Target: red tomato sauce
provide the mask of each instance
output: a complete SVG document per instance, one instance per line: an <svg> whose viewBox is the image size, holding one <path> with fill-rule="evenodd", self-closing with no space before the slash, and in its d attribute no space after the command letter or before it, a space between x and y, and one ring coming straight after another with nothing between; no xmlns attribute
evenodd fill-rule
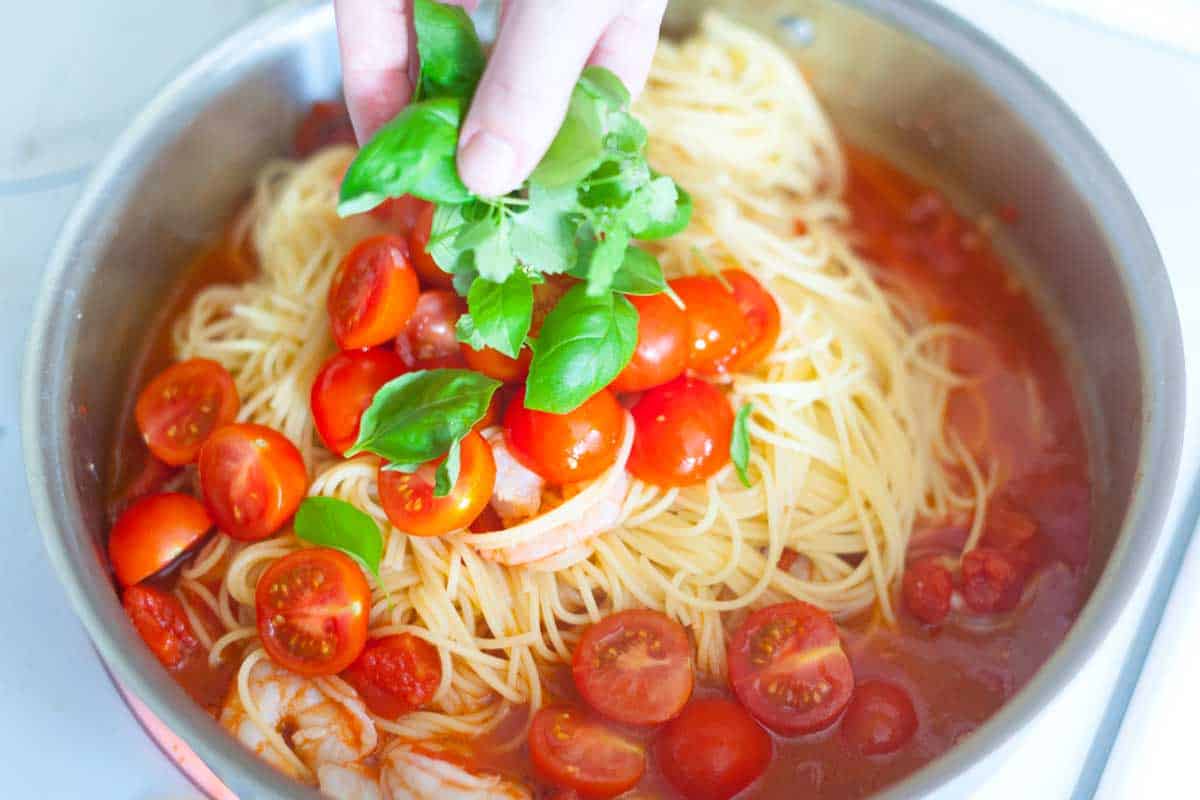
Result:
<svg viewBox="0 0 1200 800"><path fill-rule="evenodd" d="M846 200L852 212L851 232L861 253L880 266L878 280L904 294L934 321L960 324L980 335L981 343L954 344L953 366L982 376L978 397L953 397L950 407L951 424L974 453L997 457L1004 481L993 502L1027 516L1037 523L1039 554L1022 603L1011 612L978 618L975 630L952 619L940 627L924 626L904 610L898 587L892 600L899 620L894 627L883 624L877 610L838 624L857 682L882 679L903 689L912 700L918 724L912 740L891 755L865 755L847 744L837 723L818 733L787 738L772 734L774 754L766 774L745 793L750 797L862 798L907 776L969 735L1025 684L1066 635L1087 595L1090 490L1087 453L1077 402L1061 351L1029 292L995 252L984 223L975 223L955 211L945 196L869 153L849 148L850 177ZM170 322L201 287L215 282L246 280L254 270L253 261L226 235L194 263L167 310L152 329L156 334L140 361L132 385L139 386L170 361ZM132 420L133 393L118 428L118 444L110 470L110 513L114 514L135 495L156 491L179 472L149 459ZM497 746L521 732L526 714L517 711L498 729L471 744L472 762L537 786L527 745L510 752ZM174 676L203 704L214 711L229 686L230 668L215 671L191 662ZM567 666L547 671L547 701L582 706ZM914 534L914 547L962 542L962 531L934 521ZM648 768L636 789L653 798L678 797L650 756ZM614 728L652 753L655 730L614 724ZM732 696L726 687L711 682L696 686L694 697ZM153 582L168 588L175 580L169 573ZM558 796L540 785L536 797Z"/></svg>

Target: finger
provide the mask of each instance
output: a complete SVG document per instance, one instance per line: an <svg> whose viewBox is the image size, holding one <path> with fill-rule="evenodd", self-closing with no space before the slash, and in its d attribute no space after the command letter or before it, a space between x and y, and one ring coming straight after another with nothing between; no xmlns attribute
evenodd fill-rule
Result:
<svg viewBox="0 0 1200 800"><path fill-rule="evenodd" d="M364 143L408 102L413 89L408 70L411 50L408 0L334 0L346 103L359 141Z"/></svg>
<svg viewBox="0 0 1200 800"><path fill-rule="evenodd" d="M640 94L646 83L659 36L659 31L666 6L666 0L637 0L626 8L610 24L601 36L588 60L588 64L605 67L615 73L622 81L634 98Z"/></svg>
<svg viewBox="0 0 1200 800"><path fill-rule="evenodd" d="M493 51L461 131L458 164L460 176L472 191L482 196L502 196L517 187L536 166L562 122L571 92L586 61L611 16L610 2L575 3L568 0L536 0L532 2L510 2Z"/></svg>

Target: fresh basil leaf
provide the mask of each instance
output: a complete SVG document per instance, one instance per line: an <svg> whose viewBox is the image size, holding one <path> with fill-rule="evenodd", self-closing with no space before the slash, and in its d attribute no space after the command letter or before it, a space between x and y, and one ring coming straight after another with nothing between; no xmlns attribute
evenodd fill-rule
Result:
<svg viewBox="0 0 1200 800"><path fill-rule="evenodd" d="M471 250L477 248L497 234L501 224L501 220L493 216L489 216L479 220L465 222L454 241L454 246L460 250Z"/></svg>
<svg viewBox="0 0 1200 800"><path fill-rule="evenodd" d="M614 276L622 265L631 237L629 229L619 222L598 233L595 247L590 250L590 257L587 274L587 293L596 298L610 291Z"/></svg>
<svg viewBox="0 0 1200 800"><path fill-rule="evenodd" d="M295 513L293 525L297 538L312 544L336 549L357 559L372 574L379 580L379 567L383 552L383 539L377 523L371 516L346 501L327 496L312 496L304 499Z"/></svg>
<svg viewBox="0 0 1200 800"><path fill-rule="evenodd" d="M517 269L502 285L482 278L474 281L468 292L468 313L460 318L457 326L458 338L478 351L488 346L512 358L516 358L524 342L530 326L533 306L533 294L530 279Z"/></svg>
<svg viewBox="0 0 1200 800"><path fill-rule="evenodd" d="M573 91L563 123L542 159L531 176L531 181L549 187L557 187L576 183L594 170L604 157L605 113L604 102L578 83Z"/></svg>
<svg viewBox="0 0 1200 800"><path fill-rule="evenodd" d="M474 266L480 276L496 283L504 283L517 267L517 262L510 243L511 223L507 215L502 215L492 223L492 233L473 246Z"/></svg>
<svg viewBox="0 0 1200 800"><path fill-rule="evenodd" d="M420 64L420 75L417 88L418 99L448 96L469 99L483 72L486 62L483 49L473 24L464 9L429 0L415 0L413 7L413 18Z"/></svg>
<svg viewBox="0 0 1200 800"><path fill-rule="evenodd" d="M613 210L628 203L635 192L648 184L651 179L651 173L644 159L639 158L623 158L605 161L581 183L578 193L580 205L593 209L607 207Z"/></svg>
<svg viewBox="0 0 1200 800"><path fill-rule="evenodd" d="M558 274L570 270L577 261L575 238L579 223L578 191L575 186L551 189L532 183L529 192L529 205L522 211L513 215L510 241L513 252L522 264L541 273Z"/></svg>
<svg viewBox="0 0 1200 800"><path fill-rule="evenodd" d="M404 465L421 464L445 454L453 443L465 436L484 415L495 391L502 383L476 372L457 369L436 369L411 372L394 379L379 389L361 418L358 439L346 452L347 457L363 452L374 453L389 461Z"/></svg>
<svg viewBox="0 0 1200 800"><path fill-rule="evenodd" d="M693 205L691 195L679 185L675 183L676 196L672 215L668 219L660 221L652 221L639 229L635 228L634 238L641 240L652 240L666 238L679 233L688 227L693 211Z"/></svg>
<svg viewBox="0 0 1200 800"><path fill-rule="evenodd" d="M651 254L635 246L629 246L626 250L620 268L612 278L611 291L629 295L654 295L662 292L668 287L658 260Z"/></svg>
<svg viewBox="0 0 1200 800"><path fill-rule="evenodd" d="M753 408L753 404L747 403L740 408L735 419L730 446L730 456L734 464L740 480L747 487L753 486L747 472L750 456L750 442L748 424Z"/></svg>
<svg viewBox="0 0 1200 800"><path fill-rule="evenodd" d="M655 223L664 223L672 219L675 213L677 198L677 189L673 180L665 176L660 176L652 180L634 192L622 212L623 219L632 230L640 231Z"/></svg>
<svg viewBox="0 0 1200 800"><path fill-rule="evenodd" d="M456 440L451 446L445 458L438 467L435 474L435 483L433 495L437 497L447 497L457 483L461 468L461 440Z"/></svg>
<svg viewBox="0 0 1200 800"><path fill-rule="evenodd" d="M459 98L438 98L409 105L392 120L382 127L359 152L347 171L342 183L338 213L343 217L369 210L389 198L410 194L437 203L462 203L472 197L458 175L455 161L459 128L465 103Z"/></svg>
<svg viewBox="0 0 1200 800"><path fill-rule="evenodd" d="M628 90L618 76L609 69L598 66L588 66L583 71L577 85L581 89L593 98L603 101L613 111L626 107L630 102L631 98Z"/></svg>
<svg viewBox="0 0 1200 800"><path fill-rule="evenodd" d="M470 259L470 253L462 250L456 244L457 237L468 224L463 214L464 206L440 204L436 206L432 221L427 251L436 263L443 271L453 274L457 273Z"/></svg>
<svg viewBox="0 0 1200 800"><path fill-rule="evenodd" d="M539 339L533 344L533 357L527 382L525 403L527 408L560 414L570 412L612 381L629 362L636 346L638 313L625 297L608 293L598 297L589 296L585 285L581 284L570 289L545 318Z"/></svg>
<svg viewBox="0 0 1200 800"><path fill-rule="evenodd" d="M643 164L642 152L647 144L648 134L644 125L635 117L627 112L614 112L609 114L607 122L608 132L605 138L605 145L608 150L628 155L635 155Z"/></svg>
<svg viewBox="0 0 1200 800"><path fill-rule="evenodd" d="M454 273L453 282L453 287L458 294L463 297L467 296L470 288L478 277L478 272L474 269L473 254L467 253L467 263L459 266Z"/></svg>

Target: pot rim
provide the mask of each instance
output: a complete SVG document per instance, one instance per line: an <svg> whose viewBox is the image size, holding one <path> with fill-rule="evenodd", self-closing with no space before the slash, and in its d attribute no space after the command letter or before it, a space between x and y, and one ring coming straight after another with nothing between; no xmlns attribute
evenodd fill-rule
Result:
<svg viewBox="0 0 1200 800"><path fill-rule="evenodd" d="M1124 180L1093 136L1059 97L1034 73L1000 45L950 11L927 0L838 0L930 45L997 95L1036 135L1085 200L1115 255L1136 328L1143 369L1143 436L1137 471L1140 477L1115 546L1098 581L1066 638L1026 685L968 738L879 795L883 798L924 796L978 766L1043 709L1091 656L1129 599L1161 537L1179 463L1184 405L1184 365L1180 322L1164 265L1148 225ZM128 190L130 167L167 134L173 135L223 87L222 77L248 58L326 27L331 9L323 0L296 0L266 13L232 33L170 81L136 116L94 171L56 241L34 311L22 374L22 438L30 493L44 545L75 610L112 673L185 741L239 795L320 798L315 790L303 788L245 750L171 679L128 626L110 624L121 609L110 579L96 569L94 549L76 546L68 532L81 525L82 510L68 489L74 483L65 434L69 419L63 374L56 372L76 321L60 301L73 299L81 265L88 270L87 234L118 190Z"/></svg>

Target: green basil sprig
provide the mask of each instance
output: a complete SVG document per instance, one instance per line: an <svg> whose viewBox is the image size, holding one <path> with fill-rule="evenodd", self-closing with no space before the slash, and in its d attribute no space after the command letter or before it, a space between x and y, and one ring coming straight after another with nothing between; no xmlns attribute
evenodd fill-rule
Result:
<svg viewBox="0 0 1200 800"><path fill-rule="evenodd" d="M753 486L747 473L750 456L749 418L753 410L753 406L750 402L740 408L735 418L730 447L730 455L740 480L747 487Z"/></svg>
<svg viewBox="0 0 1200 800"><path fill-rule="evenodd" d="M357 559L372 574L379 579L379 567L383 551L383 539L377 524L372 517L348 502L333 497L315 496L304 499L295 514L293 526L297 537L312 544L337 549Z"/></svg>

